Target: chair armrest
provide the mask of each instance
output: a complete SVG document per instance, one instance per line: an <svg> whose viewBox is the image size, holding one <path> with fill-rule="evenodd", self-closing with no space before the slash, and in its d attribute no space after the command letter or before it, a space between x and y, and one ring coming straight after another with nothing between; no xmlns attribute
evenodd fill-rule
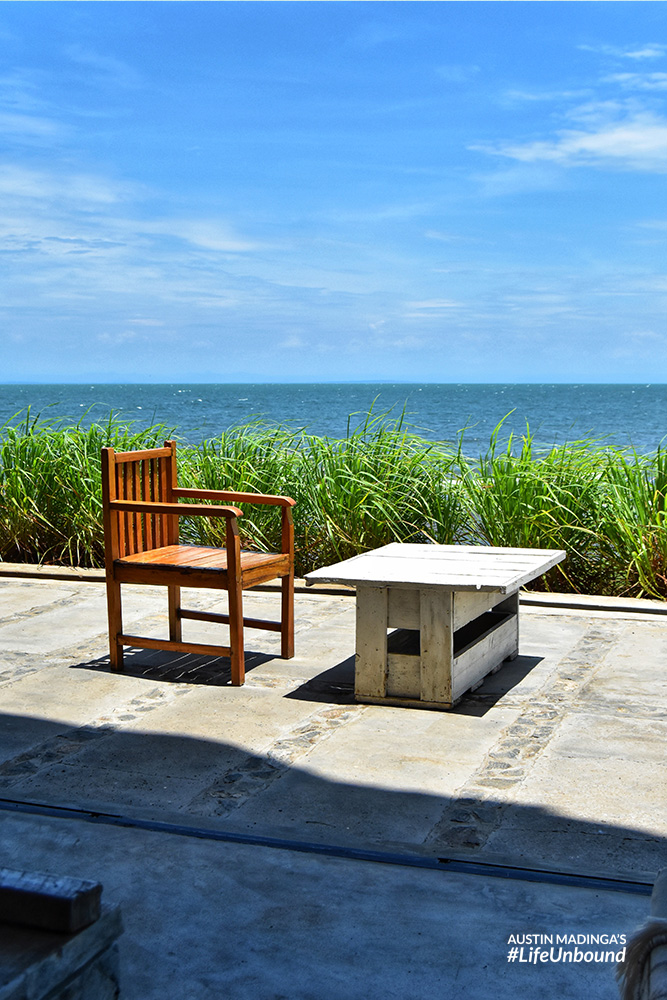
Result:
<svg viewBox="0 0 667 1000"><path fill-rule="evenodd" d="M243 516L242 510L232 506L217 506L205 504L185 504L161 502L122 500L111 500L108 507L112 510L139 514L189 516L223 517L228 519Z"/></svg>
<svg viewBox="0 0 667 1000"><path fill-rule="evenodd" d="M293 507L297 502L289 497L232 491L224 491L182 488L175 488L171 491L176 497L199 499L226 503L230 502L266 504L285 507Z"/></svg>

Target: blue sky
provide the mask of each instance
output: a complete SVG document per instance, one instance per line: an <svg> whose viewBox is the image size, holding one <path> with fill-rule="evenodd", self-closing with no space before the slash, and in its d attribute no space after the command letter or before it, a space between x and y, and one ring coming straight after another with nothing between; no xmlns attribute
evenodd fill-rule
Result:
<svg viewBox="0 0 667 1000"><path fill-rule="evenodd" d="M309 381L330 380L667 382L667 15L663 2L249 2L3 2L0 6L0 265L1 381Z"/></svg>

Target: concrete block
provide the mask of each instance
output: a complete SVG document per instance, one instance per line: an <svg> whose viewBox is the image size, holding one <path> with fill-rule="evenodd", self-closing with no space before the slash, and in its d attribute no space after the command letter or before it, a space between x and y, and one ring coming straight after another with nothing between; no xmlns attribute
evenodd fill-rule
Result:
<svg viewBox="0 0 667 1000"><path fill-rule="evenodd" d="M120 994L119 985L117 940L123 929L119 907L103 906L100 918L81 931L68 935L4 924L0 941L0 1000L99 1000L115 1000Z"/></svg>
<svg viewBox="0 0 667 1000"><path fill-rule="evenodd" d="M4 868L0 868L0 919L6 923L17 924L53 931L72 933L80 930L97 920L101 913L101 899L102 887L100 883L63 876Z"/></svg>

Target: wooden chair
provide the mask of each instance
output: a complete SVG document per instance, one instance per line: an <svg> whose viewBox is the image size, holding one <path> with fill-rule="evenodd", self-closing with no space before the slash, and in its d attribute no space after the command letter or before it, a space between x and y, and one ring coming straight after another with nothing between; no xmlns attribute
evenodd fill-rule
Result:
<svg viewBox="0 0 667 1000"><path fill-rule="evenodd" d="M246 626L281 632L281 657L293 657L294 546L292 512L293 500L287 497L229 491L186 489L177 487L176 442L168 440L163 448L116 453L113 448L102 448L102 484L106 575L111 669L123 670L123 646L169 650L199 654L231 657L232 685L244 684L244 659L242 590L279 577L282 582L281 622L245 618ZM165 585L168 591L169 639L155 639L123 633L120 589L123 584ZM282 508L282 553L264 553L241 550L237 519L243 512L234 503L270 504ZM179 518L186 515L225 518L225 549L179 544ZM182 586L228 591L229 610L228 615L181 609L180 590ZM181 619L189 619L230 624L230 646L182 642ZM185 499L198 499L209 503L178 503Z"/></svg>

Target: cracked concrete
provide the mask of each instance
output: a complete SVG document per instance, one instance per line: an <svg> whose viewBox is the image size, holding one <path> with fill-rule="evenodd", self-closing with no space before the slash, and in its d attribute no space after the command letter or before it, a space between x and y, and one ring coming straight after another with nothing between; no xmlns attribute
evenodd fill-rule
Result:
<svg viewBox="0 0 667 1000"><path fill-rule="evenodd" d="M228 661L145 650L128 652L123 674L108 671L103 585L90 579L0 579L0 798L195 826L208 830L426 856L446 856L649 882L666 860L667 620L646 602L593 611L543 602L522 609L520 654L449 713L357 704L354 700L354 595L305 591L296 598L296 657L283 662L276 635L247 631L246 686L232 689ZM612 968L537 970L507 967L503 947L510 932L564 927L630 932L647 910L640 897L555 887L426 872L369 874L358 863L311 858L232 845L185 843L170 835L91 827L81 820L0 813L0 845L9 864L103 879L113 900L122 904L130 936L122 948L126 997L303 998L448 995L487 996L490 989L532 995L587 992L592 999L615 995ZM229 966L225 976L204 959L190 929L178 921L165 894L167 877L204 941L211 928L248 923L252 911L257 949L245 952L248 976ZM163 591L127 587L127 620L144 633L164 634L167 618ZM370 948L379 949L385 970L375 993L359 956L352 980L335 973L353 951L346 927ZM280 950L296 941L297 929L315 942L309 975L281 981ZM147 985L142 955L161 955L178 981L171 994L159 974ZM247 614L262 617L275 613L279 595L259 590L247 594ZM220 634L221 626L187 621L184 625L195 642ZM219 595L193 591L184 602L192 607L223 608ZM368 914L358 904L357 885L366 883L375 903ZM271 873L250 899L243 889L256 879L256 865ZM447 964L426 959L426 938L433 954L453 955ZM425 901L430 891L439 902L439 917ZM318 993L315 965L328 985ZM148 896L137 898L139 881Z"/></svg>

